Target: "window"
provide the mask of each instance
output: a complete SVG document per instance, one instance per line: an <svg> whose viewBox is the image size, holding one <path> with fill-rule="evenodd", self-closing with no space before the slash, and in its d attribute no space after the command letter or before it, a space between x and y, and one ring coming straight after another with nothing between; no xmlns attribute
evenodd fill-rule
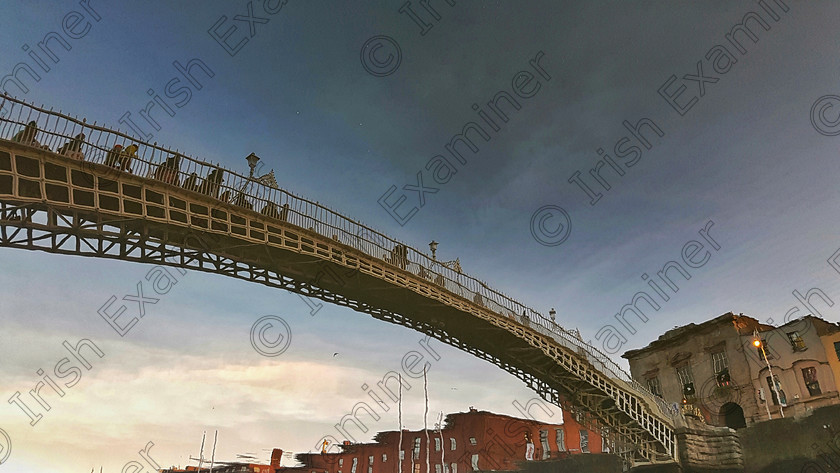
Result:
<svg viewBox="0 0 840 473"><path fill-rule="evenodd" d="M651 393L657 396L662 397L661 385L658 377L647 378L647 383L648 389Z"/></svg>
<svg viewBox="0 0 840 473"><path fill-rule="evenodd" d="M368 459L368 467L367 469L368 473L373 473L374 456L369 456Z"/></svg>
<svg viewBox="0 0 840 473"><path fill-rule="evenodd" d="M457 463L450 463L451 473L457 473Z"/></svg>
<svg viewBox="0 0 840 473"><path fill-rule="evenodd" d="M473 470L477 470L479 469L478 465L479 461L479 455L477 454L472 454L471 459L471 465Z"/></svg>
<svg viewBox="0 0 840 473"><path fill-rule="evenodd" d="M339 461L339 467L342 467L343 465L343 458L340 458Z"/></svg>
<svg viewBox="0 0 840 473"><path fill-rule="evenodd" d="M728 360L725 351L721 350L716 352L711 353L712 366L717 386L728 386L730 383L730 377L728 365Z"/></svg>
<svg viewBox="0 0 840 473"><path fill-rule="evenodd" d="M414 473L420 473L420 471L421 465L418 463L414 465Z"/></svg>
<svg viewBox="0 0 840 473"><path fill-rule="evenodd" d="M778 376L774 376L775 380L775 391L772 383L771 378L767 375L766 380L772 399L774 405L779 405L779 396L781 399L781 405L786 407L786 396L784 391L781 387ZM778 398L776 393L776 389L778 392Z"/></svg>
<svg viewBox="0 0 840 473"><path fill-rule="evenodd" d="M358 462L358 458L355 458L354 456L352 463L351 473L356 473L357 466Z"/></svg>
<svg viewBox="0 0 840 473"><path fill-rule="evenodd" d="M454 451L457 447L456 440L455 438L450 438L450 449Z"/></svg>
<svg viewBox="0 0 840 473"><path fill-rule="evenodd" d="M676 368L676 370L679 382L683 389L683 395L685 398L690 400L694 398L695 394L694 380L690 365L686 363Z"/></svg>
<svg viewBox="0 0 840 473"><path fill-rule="evenodd" d="M442 469L440 464L435 464L435 473L442 473Z"/></svg>
<svg viewBox="0 0 840 473"><path fill-rule="evenodd" d="M580 430L580 449L582 453L589 453L588 440L588 431L586 430Z"/></svg>
<svg viewBox="0 0 840 473"><path fill-rule="evenodd" d="M471 445L477 445L477 441L476 441L475 437L470 437L470 439L469 440Z"/></svg>
<svg viewBox="0 0 840 473"><path fill-rule="evenodd" d="M402 451L402 449L399 453L399 459L401 460L405 460L405 451Z"/></svg>
<svg viewBox="0 0 840 473"><path fill-rule="evenodd" d="M767 356L766 360L767 359L774 359L772 352L765 339L761 339L761 347L757 347L758 354L760 361L765 361L764 353L766 352ZM762 349L763 346L763 351Z"/></svg>
<svg viewBox="0 0 840 473"><path fill-rule="evenodd" d="M565 433L564 429L556 429L556 442L558 451L562 452L566 451L565 438Z"/></svg>
<svg viewBox="0 0 840 473"><path fill-rule="evenodd" d="M414 442L414 446L413 459L419 459L421 441L421 437L417 437Z"/></svg>
<svg viewBox="0 0 840 473"><path fill-rule="evenodd" d="M435 451L441 451L441 439L438 437L434 439L435 441Z"/></svg>
<svg viewBox="0 0 840 473"><path fill-rule="evenodd" d="M839 362L840 360L840 342L834 342L835 355L836 353L838 360Z"/></svg>
<svg viewBox="0 0 840 473"><path fill-rule="evenodd" d="M542 450L542 459L544 460L549 458L550 449L548 442L548 430L539 430L540 441Z"/></svg>
<svg viewBox="0 0 840 473"><path fill-rule="evenodd" d="M819 383L817 379L816 367L810 367L808 368L803 368L802 370L803 376L805 383L810 395L813 396L820 395L821 391Z"/></svg>
<svg viewBox="0 0 840 473"><path fill-rule="evenodd" d="M787 335L794 351L803 351L807 349L807 347L804 341L798 332L796 331L787 333Z"/></svg>
<svg viewBox="0 0 840 473"><path fill-rule="evenodd" d="M383 453L382 456L382 462L386 462L387 460L387 454Z"/></svg>

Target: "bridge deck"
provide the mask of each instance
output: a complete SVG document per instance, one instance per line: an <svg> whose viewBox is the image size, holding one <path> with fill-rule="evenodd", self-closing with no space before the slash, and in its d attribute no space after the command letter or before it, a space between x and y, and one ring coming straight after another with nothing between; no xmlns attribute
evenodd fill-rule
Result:
<svg viewBox="0 0 840 473"><path fill-rule="evenodd" d="M320 205L258 181L154 145L147 144L120 133L6 98L14 112L0 121L0 245L21 248L175 265L232 276L311 295L423 331L498 365L516 375L548 400L585 412L611 433L633 458L657 461L676 459L674 427L681 419L659 398L650 394L608 357L536 311L470 277L441 264L418 251ZM138 143L138 154L131 157L132 172L105 165L118 163L109 152L118 144ZM40 125L35 137L20 135L31 120ZM61 142L67 142L62 156L52 151Z"/></svg>

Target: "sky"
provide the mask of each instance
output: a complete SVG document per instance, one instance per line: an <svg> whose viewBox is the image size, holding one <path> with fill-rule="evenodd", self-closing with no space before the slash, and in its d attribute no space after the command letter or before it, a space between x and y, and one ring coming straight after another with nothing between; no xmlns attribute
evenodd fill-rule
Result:
<svg viewBox="0 0 840 473"><path fill-rule="evenodd" d="M732 312L779 322L792 307L840 322L840 274L828 263L840 246L839 138L840 62L836 24L840 3L828 1L680 1L612 2L432 0L433 13L415 2L401 14L402 1L161 1L135 2L8 0L0 3L0 88L22 99L127 132L244 173L247 154L256 153L284 189L320 203L425 252L434 239L439 260L459 260L466 273L544 313L554 307L559 323L607 351L625 368L622 352L644 346L670 328ZM327 303L314 315L296 294L211 274L187 271L123 338L96 312L112 298L132 294L153 266L0 248L0 398L13 399L16 393L43 416L34 426L17 405L0 402L0 472L122 470L145 448L160 467L195 465L203 432L218 432L217 459L230 461L247 452L266 462L271 448L307 452L357 403L369 399L363 388L399 367L405 354L417 350L429 364L430 426L438 414L477 408L516 416L537 395L501 369L434 340L424 349L421 334ZM68 353L62 342L74 345L87 338L101 350L62 396L44 388L47 411L27 394ZM251 327L265 315L283 319L289 327L288 347L280 356L263 356L251 345ZM630 316L632 327L619 326L614 316L641 291L653 292L645 278L656 280L667 295L643 322ZM423 428L422 382L412 378L404 399L406 428ZM352 435L360 442L398 425L394 408ZM691 278L674 276L675 291L655 276L670 260L682 263ZM39 73L37 79L18 73L26 91L4 78L23 62ZM53 59L38 51L48 73L30 55L52 32ZM450 141L472 123L485 132L468 131L478 150ZM151 108L154 126L139 115L155 95L174 112ZM559 407L542 411L532 403L529 415L559 423ZM823 290L831 304L812 299L808 309L794 295ZM752 12L747 23L756 38L732 29ZM621 334L607 344L604 327ZM192 81L177 70L191 64Z"/></svg>

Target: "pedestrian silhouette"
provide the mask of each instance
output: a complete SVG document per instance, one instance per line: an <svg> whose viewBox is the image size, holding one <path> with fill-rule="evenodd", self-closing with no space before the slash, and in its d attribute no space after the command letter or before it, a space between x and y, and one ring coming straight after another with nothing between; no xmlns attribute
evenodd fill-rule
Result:
<svg viewBox="0 0 840 473"><path fill-rule="evenodd" d="M38 132L38 128L35 121L30 121L25 127L25 128L19 131L12 139L12 141L17 142L24 144L37 144L36 140L36 136Z"/></svg>
<svg viewBox="0 0 840 473"><path fill-rule="evenodd" d="M223 177L223 170L216 168L210 172L205 180L199 187L198 192L217 198L219 195L219 191Z"/></svg>
<svg viewBox="0 0 840 473"><path fill-rule="evenodd" d="M66 143L58 149L58 154L66 156L72 158L72 159L83 160L84 156L82 152L82 146L84 143L85 135L82 133L80 133L73 138L73 139Z"/></svg>
<svg viewBox="0 0 840 473"><path fill-rule="evenodd" d="M165 162L159 165L156 169L154 174L154 178L162 182L176 186L179 186L179 181L180 155L176 155L168 157Z"/></svg>

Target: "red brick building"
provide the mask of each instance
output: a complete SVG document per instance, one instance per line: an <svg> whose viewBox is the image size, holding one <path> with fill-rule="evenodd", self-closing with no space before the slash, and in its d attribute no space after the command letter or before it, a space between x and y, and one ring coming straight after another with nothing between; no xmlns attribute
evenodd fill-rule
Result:
<svg viewBox="0 0 840 473"><path fill-rule="evenodd" d="M447 416L442 430L428 430L428 441L425 431L402 431L402 448L398 431L379 432L373 442L358 444L347 441L342 445L328 447L327 453L300 454L295 457L303 465L300 470L333 473L397 473L399 462L402 457L402 473L426 473L426 455L428 450L430 473L466 473L476 470L508 470L516 468L516 462L526 460L526 433L530 435L534 447L533 460L541 460L579 453L602 453L602 439L597 433L588 431L568 415L562 424L548 424L472 409L468 412L451 414Z"/></svg>

